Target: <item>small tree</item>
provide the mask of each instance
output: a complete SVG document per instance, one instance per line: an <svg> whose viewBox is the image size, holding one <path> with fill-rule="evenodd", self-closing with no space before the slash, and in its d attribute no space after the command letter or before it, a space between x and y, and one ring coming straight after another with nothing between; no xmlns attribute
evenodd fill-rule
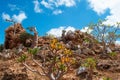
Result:
<svg viewBox="0 0 120 80"><path fill-rule="evenodd" d="M100 22L99 20L97 24L91 24L90 23L89 28L93 29L91 33L98 41L102 43L103 47L103 53L106 53L107 48L107 44L108 45L114 44L117 39L120 38L120 23L115 24L117 25L110 26L112 25L107 25L103 24L103 22L101 19Z"/></svg>
<svg viewBox="0 0 120 80"><path fill-rule="evenodd" d="M15 37L16 30L15 26L16 22L12 19L6 19L7 22L12 22L13 23L14 31L14 35Z"/></svg>
<svg viewBox="0 0 120 80"><path fill-rule="evenodd" d="M36 29L36 27L28 27L27 29L31 31L32 32L34 32L34 36L32 46L31 45L32 48L37 47L38 43L38 33Z"/></svg>
<svg viewBox="0 0 120 80"><path fill-rule="evenodd" d="M58 40L54 38L55 39L52 39L50 44L47 49L50 51L47 55L45 52L44 57L44 62L41 63L37 61L32 57L39 52L38 48L29 49L28 53L32 54L31 55L31 57L34 63L36 64L42 69L43 73L41 73L38 71L33 69L29 66L26 64L25 60L26 56L25 58L23 57L21 58L20 56L19 61L23 63L23 65L29 69L30 71L38 73L39 75L46 76L51 80L60 80L64 74L66 74L70 69L72 64L74 64L74 59L75 58L71 57L72 53L71 51L67 49L59 42L58 41ZM48 55L51 55L51 57L46 56ZM23 61L20 60L23 59Z"/></svg>

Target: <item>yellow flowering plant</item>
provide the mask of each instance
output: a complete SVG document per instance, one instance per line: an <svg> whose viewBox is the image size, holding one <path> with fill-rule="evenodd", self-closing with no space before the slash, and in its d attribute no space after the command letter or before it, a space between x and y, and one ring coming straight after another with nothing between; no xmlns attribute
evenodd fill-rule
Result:
<svg viewBox="0 0 120 80"><path fill-rule="evenodd" d="M41 61L41 63L34 59L34 57L31 57L34 63L38 65L42 69L43 73L43 74L37 70L35 70L31 68L25 63L23 63L25 67L29 68L27 69L33 72L35 72L41 75L47 76L50 80L60 80L63 75L67 73L70 69L72 64L74 64L75 60L74 59L71 55L72 55L72 51L66 48L65 47L64 45L55 38L53 38L48 46L47 51L50 53L42 55L44 56L43 59L44 59L42 63ZM37 48L32 48L34 49L30 49L29 48L28 53L32 54L32 56L36 55L39 51L39 49ZM50 57L47 56L49 55Z"/></svg>
<svg viewBox="0 0 120 80"><path fill-rule="evenodd" d="M51 63L53 62L54 66L52 66L53 70L53 72L56 76L57 72L61 72L60 76L61 75L62 75L66 73L70 70L71 65L75 63L75 58L71 57L72 53L72 51L68 49L61 43L55 38L51 40L50 47L51 53L52 51L54 56L52 56L56 58L57 56L57 60L53 59ZM62 52L59 52L60 51Z"/></svg>

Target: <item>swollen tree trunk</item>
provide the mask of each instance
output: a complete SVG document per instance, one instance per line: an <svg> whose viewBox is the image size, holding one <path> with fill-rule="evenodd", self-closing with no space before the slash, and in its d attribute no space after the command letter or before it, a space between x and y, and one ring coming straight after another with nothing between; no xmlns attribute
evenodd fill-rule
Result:
<svg viewBox="0 0 120 80"><path fill-rule="evenodd" d="M62 39L65 43L65 32L67 31L63 30L62 33Z"/></svg>
<svg viewBox="0 0 120 80"><path fill-rule="evenodd" d="M106 44L103 40L103 54L106 54Z"/></svg>

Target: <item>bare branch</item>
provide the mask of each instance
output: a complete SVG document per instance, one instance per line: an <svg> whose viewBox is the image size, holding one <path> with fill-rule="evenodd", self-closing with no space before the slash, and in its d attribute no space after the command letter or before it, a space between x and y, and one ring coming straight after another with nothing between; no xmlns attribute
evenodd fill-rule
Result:
<svg viewBox="0 0 120 80"><path fill-rule="evenodd" d="M46 70L41 66L43 65L39 65L41 64L36 61L37 60L32 59L34 63L36 63L42 70L44 74L48 74L44 71Z"/></svg>
<svg viewBox="0 0 120 80"><path fill-rule="evenodd" d="M38 73L38 74L42 76L46 76L46 75L39 72L40 71L35 70L30 67L25 63L22 64L26 67L26 68L32 72Z"/></svg>

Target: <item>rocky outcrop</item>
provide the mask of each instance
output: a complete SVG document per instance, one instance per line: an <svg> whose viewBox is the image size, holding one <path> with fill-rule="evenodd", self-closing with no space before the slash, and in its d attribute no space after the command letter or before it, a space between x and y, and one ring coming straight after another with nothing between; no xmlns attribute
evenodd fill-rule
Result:
<svg viewBox="0 0 120 80"><path fill-rule="evenodd" d="M107 71L116 72L120 73L120 66L119 61L115 60L100 60L97 64L97 66L96 66L98 70L103 71Z"/></svg>
<svg viewBox="0 0 120 80"><path fill-rule="evenodd" d="M25 30L20 23L16 23L16 24L9 27L5 30L5 40L4 47L7 49L11 49L16 47L20 47L18 46L21 45L21 44L26 47L35 47L39 46L37 47L41 46L45 44L49 44L49 42L50 38L48 37L38 37L38 34L35 28L34 27L32 31L34 32L34 35L31 34L26 32Z"/></svg>
<svg viewBox="0 0 120 80"><path fill-rule="evenodd" d="M5 41L4 45L6 49L11 49L15 47L20 44L20 42L19 37L21 33L25 32L25 30L20 23L17 23L11 26L5 30Z"/></svg>

